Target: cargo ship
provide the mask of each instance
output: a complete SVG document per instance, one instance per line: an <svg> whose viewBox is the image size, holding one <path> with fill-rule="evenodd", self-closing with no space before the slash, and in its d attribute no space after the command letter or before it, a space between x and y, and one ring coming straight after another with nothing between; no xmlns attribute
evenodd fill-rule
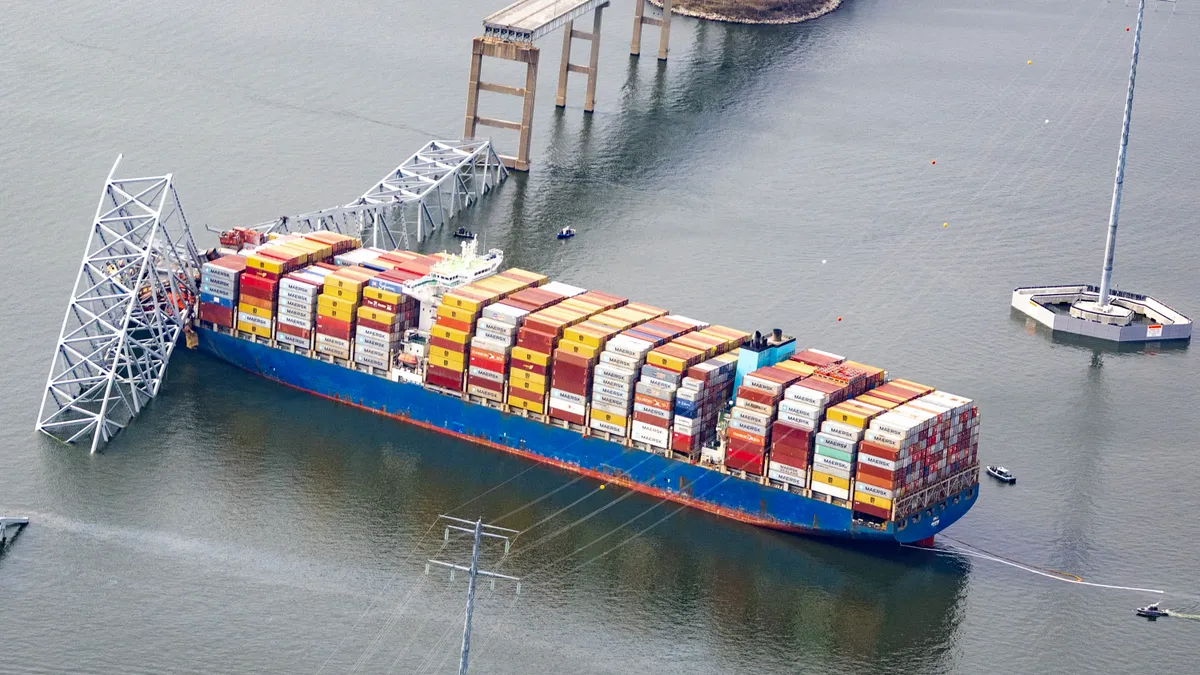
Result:
<svg viewBox="0 0 1200 675"><path fill-rule="evenodd" d="M979 411L971 400L907 380L890 378L885 371L820 349L797 349L796 340L779 330L751 333L697 320L601 291L586 290L518 268L503 269L503 251L477 252L475 240L463 242L461 253L424 254L362 247L359 239L327 231L267 237L248 230L232 230L203 266L192 343L200 350L240 368L291 387L458 438L742 522L783 531L868 542L926 544L970 509L978 495Z"/></svg>

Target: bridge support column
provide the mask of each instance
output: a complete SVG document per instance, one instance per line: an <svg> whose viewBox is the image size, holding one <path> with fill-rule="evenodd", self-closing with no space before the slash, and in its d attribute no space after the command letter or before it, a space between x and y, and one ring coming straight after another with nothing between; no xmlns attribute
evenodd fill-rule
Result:
<svg viewBox="0 0 1200 675"><path fill-rule="evenodd" d="M467 102L464 129L464 139L474 139L479 125L518 131L519 135L516 157L501 155L500 159L509 168L520 171L529 171L529 154L540 49L531 44L510 42L488 37L476 37L472 43L472 57L469 75ZM480 116L478 112L480 90L521 97L523 101L521 122L516 122ZM484 57L498 58L526 64L526 80L523 88L481 81L482 62Z"/></svg>
<svg viewBox="0 0 1200 675"><path fill-rule="evenodd" d="M570 72L584 73L588 76L585 95L584 112L594 112L595 93L598 65L599 47L602 17L602 10L609 5L605 2L594 10L593 27L591 33L574 30L572 21L568 21L564 28L563 50L559 73L559 79L556 100L556 106L565 108L568 83L568 76ZM582 39L590 41L590 52L589 65L585 67L570 63L571 50L574 39Z"/></svg>
<svg viewBox="0 0 1200 675"><path fill-rule="evenodd" d="M647 0L636 0L633 35L631 43L631 55L640 56L641 48L642 29L643 25L660 26L660 31L658 60L667 60L669 41L672 0L662 0L663 18L646 17L644 11Z"/></svg>

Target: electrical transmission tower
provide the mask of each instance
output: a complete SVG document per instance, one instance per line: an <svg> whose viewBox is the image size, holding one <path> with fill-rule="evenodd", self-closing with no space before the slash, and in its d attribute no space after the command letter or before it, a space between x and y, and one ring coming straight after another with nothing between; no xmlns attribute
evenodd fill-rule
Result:
<svg viewBox="0 0 1200 675"><path fill-rule="evenodd" d="M470 567L437 560L429 560L426 566L426 574L430 573L430 564L450 568L452 580L456 571L464 571L468 573L468 590L459 671L459 675L466 675L469 661L471 628L477 577L481 576L488 577L493 589L496 578L516 582L516 593L520 594L520 582L519 578L479 569L479 562L481 543L485 537L502 540L507 555L511 542L510 535L517 534L516 530L508 529L482 523L481 519L473 521L442 515L438 517L451 522L445 527L444 538L448 542L451 530L467 533L473 535L473 549Z"/></svg>

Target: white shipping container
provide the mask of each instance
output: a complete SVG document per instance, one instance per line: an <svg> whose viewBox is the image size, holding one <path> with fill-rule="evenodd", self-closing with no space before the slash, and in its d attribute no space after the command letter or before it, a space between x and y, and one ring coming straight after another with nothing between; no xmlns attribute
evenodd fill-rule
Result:
<svg viewBox="0 0 1200 675"><path fill-rule="evenodd" d="M345 350L348 354L350 346L350 341L319 333L316 333L316 344L319 346L327 346L333 348Z"/></svg>
<svg viewBox="0 0 1200 675"><path fill-rule="evenodd" d="M512 335L500 332L478 329L476 335L490 341L507 345L515 344L515 337Z"/></svg>
<svg viewBox="0 0 1200 675"><path fill-rule="evenodd" d="M735 406L732 410L732 418L736 420L742 420L754 425L764 427L768 427L772 421L771 415Z"/></svg>
<svg viewBox="0 0 1200 675"><path fill-rule="evenodd" d="M669 391L673 391L677 388L677 384L669 380L643 375L638 381L648 386Z"/></svg>
<svg viewBox="0 0 1200 675"><path fill-rule="evenodd" d="M814 431L816 427L816 423L806 418L798 417L791 413L786 413L781 411L778 415L778 419L790 425L809 431Z"/></svg>
<svg viewBox="0 0 1200 675"><path fill-rule="evenodd" d="M825 432L820 432L815 435L815 441L829 447L849 453L854 453L857 446L856 443L849 439Z"/></svg>
<svg viewBox="0 0 1200 675"><path fill-rule="evenodd" d="M814 480L811 485L811 490L837 498L844 500L849 500L849 490L822 483Z"/></svg>
<svg viewBox="0 0 1200 675"><path fill-rule="evenodd" d="M391 332L386 332L360 325L356 326L356 335L368 338L382 344L390 346L401 342L402 332L398 330Z"/></svg>
<svg viewBox="0 0 1200 675"><path fill-rule="evenodd" d="M357 364L367 365L385 370L389 369L390 365L386 361L375 356L359 352L356 352L354 360Z"/></svg>
<svg viewBox="0 0 1200 675"><path fill-rule="evenodd" d="M760 436L766 436L768 432L766 425L756 425L741 419L731 419L729 423L730 428L736 429Z"/></svg>
<svg viewBox="0 0 1200 675"><path fill-rule="evenodd" d="M640 361L644 360L644 355L654 347L651 342L627 336L618 335L606 343L606 351L610 351L623 356L630 357Z"/></svg>
<svg viewBox="0 0 1200 675"><path fill-rule="evenodd" d="M501 384L505 383L505 376L501 373L476 366L469 366L468 369L469 374L476 377Z"/></svg>
<svg viewBox="0 0 1200 675"><path fill-rule="evenodd" d="M564 296L564 298L573 297L586 292L586 289L580 288L557 281L551 281L539 287L540 289L552 292Z"/></svg>
<svg viewBox="0 0 1200 675"><path fill-rule="evenodd" d="M370 353L384 359L389 358L393 350L389 347L385 345L379 345L370 340L359 337L355 340L356 348L365 353Z"/></svg>
<svg viewBox="0 0 1200 675"><path fill-rule="evenodd" d="M511 326L519 326L529 311L520 308L497 303L493 303L484 307L482 315L485 319Z"/></svg>
<svg viewBox="0 0 1200 675"><path fill-rule="evenodd" d="M814 454L813 461L814 470L849 478L852 466L851 463L840 460L826 455Z"/></svg>
<svg viewBox="0 0 1200 675"><path fill-rule="evenodd" d="M278 342L305 349L312 349L312 342L311 338L303 338L289 334L277 331L275 337Z"/></svg>
<svg viewBox="0 0 1200 675"><path fill-rule="evenodd" d="M480 330L488 331L504 335L510 338L514 336L517 330L516 326L493 319L484 318L477 321L477 328Z"/></svg>
<svg viewBox="0 0 1200 675"><path fill-rule="evenodd" d="M898 462L888 459L868 454L864 452L859 452L857 456L857 461L861 464L867 464L882 469L893 472L908 465L910 458L906 458Z"/></svg>
<svg viewBox="0 0 1200 675"><path fill-rule="evenodd" d="M784 398L788 400L795 401L810 406L818 408L822 408L828 403L830 398L829 394L812 389L799 384L795 384L788 387L784 393Z"/></svg>
<svg viewBox="0 0 1200 675"><path fill-rule="evenodd" d="M499 392L493 391L481 386L469 384L467 388L469 394L497 402L503 402L503 395Z"/></svg>
<svg viewBox="0 0 1200 675"><path fill-rule="evenodd" d="M276 322L306 330L312 330L314 326L314 322L309 319L299 319L286 313L281 313L276 316Z"/></svg>
<svg viewBox="0 0 1200 675"><path fill-rule="evenodd" d="M470 343L472 348L508 356L511 351L511 345L503 342L492 340L478 336L475 336Z"/></svg>
<svg viewBox="0 0 1200 675"><path fill-rule="evenodd" d="M640 412L660 419L667 420L671 420L671 414L669 411L661 410L652 406L635 402L633 408L634 412Z"/></svg>
<svg viewBox="0 0 1200 675"><path fill-rule="evenodd" d="M627 395L634 390L633 384L629 382L605 377L598 377L594 379L593 384L598 387L604 387L608 389L618 391L623 395Z"/></svg>
<svg viewBox="0 0 1200 675"><path fill-rule="evenodd" d="M894 498L894 491L878 487L864 482L858 481L856 484L856 492L883 498L890 500Z"/></svg>
<svg viewBox="0 0 1200 675"><path fill-rule="evenodd" d="M802 488L806 487L807 479L806 472L801 469L796 469L792 467L787 467L774 462L770 462L768 470L768 478L774 480L782 482ZM781 470L775 467L785 467L787 470Z"/></svg>
<svg viewBox="0 0 1200 675"><path fill-rule="evenodd" d="M629 390L614 387L610 387L599 385L594 385L594 395L606 395L612 397L617 400L629 398L630 394Z"/></svg>
<svg viewBox="0 0 1200 675"><path fill-rule="evenodd" d="M586 409L584 405L551 396L549 400L549 408L555 409L581 416L586 414Z"/></svg>
<svg viewBox="0 0 1200 675"><path fill-rule="evenodd" d="M689 434L699 429L702 425L698 420L679 416L675 416L673 419L673 428L678 431Z"/></svg>
<svg viewBox="0 0 1200 675"><path fill-rule="evenodd" d="M633 381L637 374L635 370L624 368L610 364L602 364L596 366L594 370L597 377L604 377L616 380L629 382Z"/></svg>
<svg viewBox="0 0 1200 675"><path fill-rule="evenodd" d="M630 414L630 408L626 405L616 405L600 401L593 399L591 406L594 412L599 411L627 418Z"/></svg>
<svg viewBox="0 0 1200 675"><path fill-rule="evenodd" d="M624 397L612 395L600 392L594 392L592 398L593 404L599 403L604 405L617 407L626 412L616 413L613 414L627 414L632 400L632 396Z"/></svg>
<svg viewBox="0 0 1200 675"><path fill-rule="evenodd" d="M239 311L238 314L238 319L249 324L265 328L271 328L271 319L268 317L255 315Z"/></svg>
<svg viewBox="0 0 1200 675"><path fill-rule="evenodd" d="M775 395L782 393L783 389L783 385L776 382L752 375L747 375L742 379L742 384L747 387L762 391Z"/></svg>
<svg viewBox="0 0 1200 675"><path fill-rule="evenodd" d="M588 425L592 428L604 431L624 437L626 433L626 431L624 427L606 422L599 419L591 419Z"/></svg>
<svg viewBox="0 0 1200 675"><path fill-rule="evenodd" d="M577 404L581 406L585 405L587 401L585 396L555 388L551 388L550 395L552 399L556 398L565 401Z"/></svg>
<svg viewBox="0 0 1200 675"><path fill-rule="evenodd" d="M799 417L812 420L815 422L820 422L823 414L823 409L819 407L810 405L793 400L785 399L778 404L778 409L781 413L786 412L791 413Z"/></svg>
<svg viewBox="0 0 1200 675"><path fill-rule="evenodd" d="M890 434L883 433L879 431L868 429L864 435L864 440L868 440L895 449L901 449L905 447L905 439L894 436Z"/></svg>
<svg viewBox="0 0 1200 675"><path fill-rule="evenodd" d="M856 442L862 440L864 431L852 425L847 424L830 420L826 420L821 425L821 431L825 433L835 435Z"/></svg>
<svg viewBox="0 0 1200 675"><path fill-rule="evenodd" d="M635 358L610 351L605 351L600 354L600 364L610 364L622 368L626 368L635 371L641 366L642 359Z"/></svg>
<svg viewBox="0 0 1200 675"><path fill-rule="evenodd" d="M655 447L664 448L669 447L670 441L670 433L669 429L659 428L644 422L634 421L631 426L631 432L630 437L634 440L640 442L647 443Z"/></svg>
<svg viewBox="0 0 1200 675"><path fill-rule="evenodd" d="M775 411L774 406L763 404L739 397L735 399L735 405L743 409L770 416L774 415Z"/></svg>

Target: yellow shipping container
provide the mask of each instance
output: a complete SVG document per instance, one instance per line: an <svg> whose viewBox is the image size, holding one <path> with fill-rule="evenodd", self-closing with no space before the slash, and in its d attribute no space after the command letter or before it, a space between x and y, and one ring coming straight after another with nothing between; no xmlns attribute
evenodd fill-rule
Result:
<svg viewBox="0 0 1200 675"><path fill-rule="evenodd" d="M520 408L539 414L544 413L544 404L540 402L531 401L510 395L508 398L508 404L512 406Z"/></svg>
<svg viewBox="0 0 1200 675"><path fill-rule="evenodd" d="M460 360L458 362L451 359L439 358L430 357L429 364L431 365L449 369L460 372L465 370L464 362Z"/></svg>
<svg viewBox="0 0 1200 675"><path fill-rule="evenodd" d="M282 261L253 253L246 256L247 266L253 269L258 269L275 274L283 274L285 265Z"/></svg>
<svg viewBox="0 0 1200 675"><path fill-rule="evenodd" d="M855 490L854 495L854 501L874 506L888 510L892 509L892 500Z"/></svg>
<svg viewBox="0 0 1200 675"><path fill-rule="evenodd" d="M323 288L324 292L329 293L331 289L350 289L360 294L370 277L361 276L356 273L339 270L325 277Z"/></svg>
<svg viewBox="0 0 1200 675"><path fill-rule="evenodd" d="M454 350L442 347L432 347L430 350L430 358L440 361L445 360L457 362L461 364L465 361L465 356L464 352Z"/></svg>
<svg viewBox="0 0 1200 675"><path fill-rule="evenodd" d="M899 405L897 402L875 396L869 394L865 394L853 399L855 401L879 407L885 410L891 410Z"/></svg>
<svg viewBox="0 0 1200 675"><path fill-rule="evenodd" d="M814 470L812 473L812 483L821 483L844 489L849 490L849 479L824 473Z"/></svg>
<svg viewBox="0 0 1200 675"><path fill-rule="evenodd" d="M547 380L547 376L543 374L539 374L526 370L518 368L514 368L510 370L510 379L513 381L523 381L540 382L544 386Z"/></svg>
<svg viewBox="0 0 1200 675"><path fill-rule="evenodd" d="M272 332L270 327L264 327L252 324L242 321L238 321L237 324L238 330L251 333L257 336L268 338L272 338Z"/></svg>
<svg viewBox="0 0 1200 675"><path fill-rule="evenodd" d="M627 418L625 417L606 412L593 409L591 413L590 419L596 420L624 427L627 422Z"/></svg>
<svg viewBox="0 0 1200 675"><path fill-rule="evenodd" d="M391 312L363 306L357 308L357 314L358 318L385 324L391 325L395 324L397 315Z"/></svg>
<svg viewBox="0 0 1200 675"><path fill-rule="evenodd" d="M852 402L844 402L828 408L826 419L851 425L864 430L872 419L884 410L880 407L861 404L856 404Z"/></svg>
<svg viewBox="0 0 1200 675"><path fill-rule="evenodd" d="M431 336L449 340L458 344L467 344L471 336L469 333L444 326L434 325L431 329Z"/></svg>
<svg viewBox="0 0 1200 675"><path fill-rule="evenodd" d="M598 348L603 347L609 337L620 331L611 327L597 323L598 316L584 322L570 327L564 330L563 339Z"/></svg>
<svg viewBox="0 0 1200 675"><path fill-rule="evenodd" d="M342 312L353 313L358 304L354 299L348 298L344 298L329 294L323 293L318 296L318 309L325 308L336 311Z"/></svg>
<svg viewBox="0 0 1200 675"><path fill-rule="evenodd" d="M598 346L593 346L572 340L564 339L559 341L558 348L567 352L581 355L590 358L594 357L601 351L602 347Z"/></svg>
<svg viewBox="0 0 1200 675"><path fill-rule="evenodd" d="M437 316L468 323L473 323L480 313L476 310L470 310L452 306L443 302L439 307L437 312Z"/></svg>
<svg viewBox="0 0 1200 675"><path fill-rule="evenodd" d="M256 306L242 301L238 306L239 311L252 315L267 318L272 318L275 313L271 310Z"/></svg>
<svg viewBox="0 0 1200 675"><path fill-rule="evenodd" d="M400 304L404 298L402 294L374 287L368 286L363 289L363 296L372 299L391 304Z"/></svg>
<svg viewBox="0 0 1200 675"><path fill-rule="evenodd" d="M344 322L353 322L355 317L354 310L335 310L327 305L325 306L318 306L318 314L324 316Z"/></svg>
<svg viewBox="0 0 1200 675"><path fill-rule="evenodd" d="M510 378L509 385L510 389L519 389L539 394L545 394L548 384L545 379L534 379L530 380L518 378ZM538 378L543 376L534 376Z"/></svg>
<svg viewBox="0 0 1200 675"><path fill-rule="evenodd" d="M544 366L548 365L551 355L538 352L522 347L513 347L511 353L512 359L523 361L537 365Z"/></svg>

